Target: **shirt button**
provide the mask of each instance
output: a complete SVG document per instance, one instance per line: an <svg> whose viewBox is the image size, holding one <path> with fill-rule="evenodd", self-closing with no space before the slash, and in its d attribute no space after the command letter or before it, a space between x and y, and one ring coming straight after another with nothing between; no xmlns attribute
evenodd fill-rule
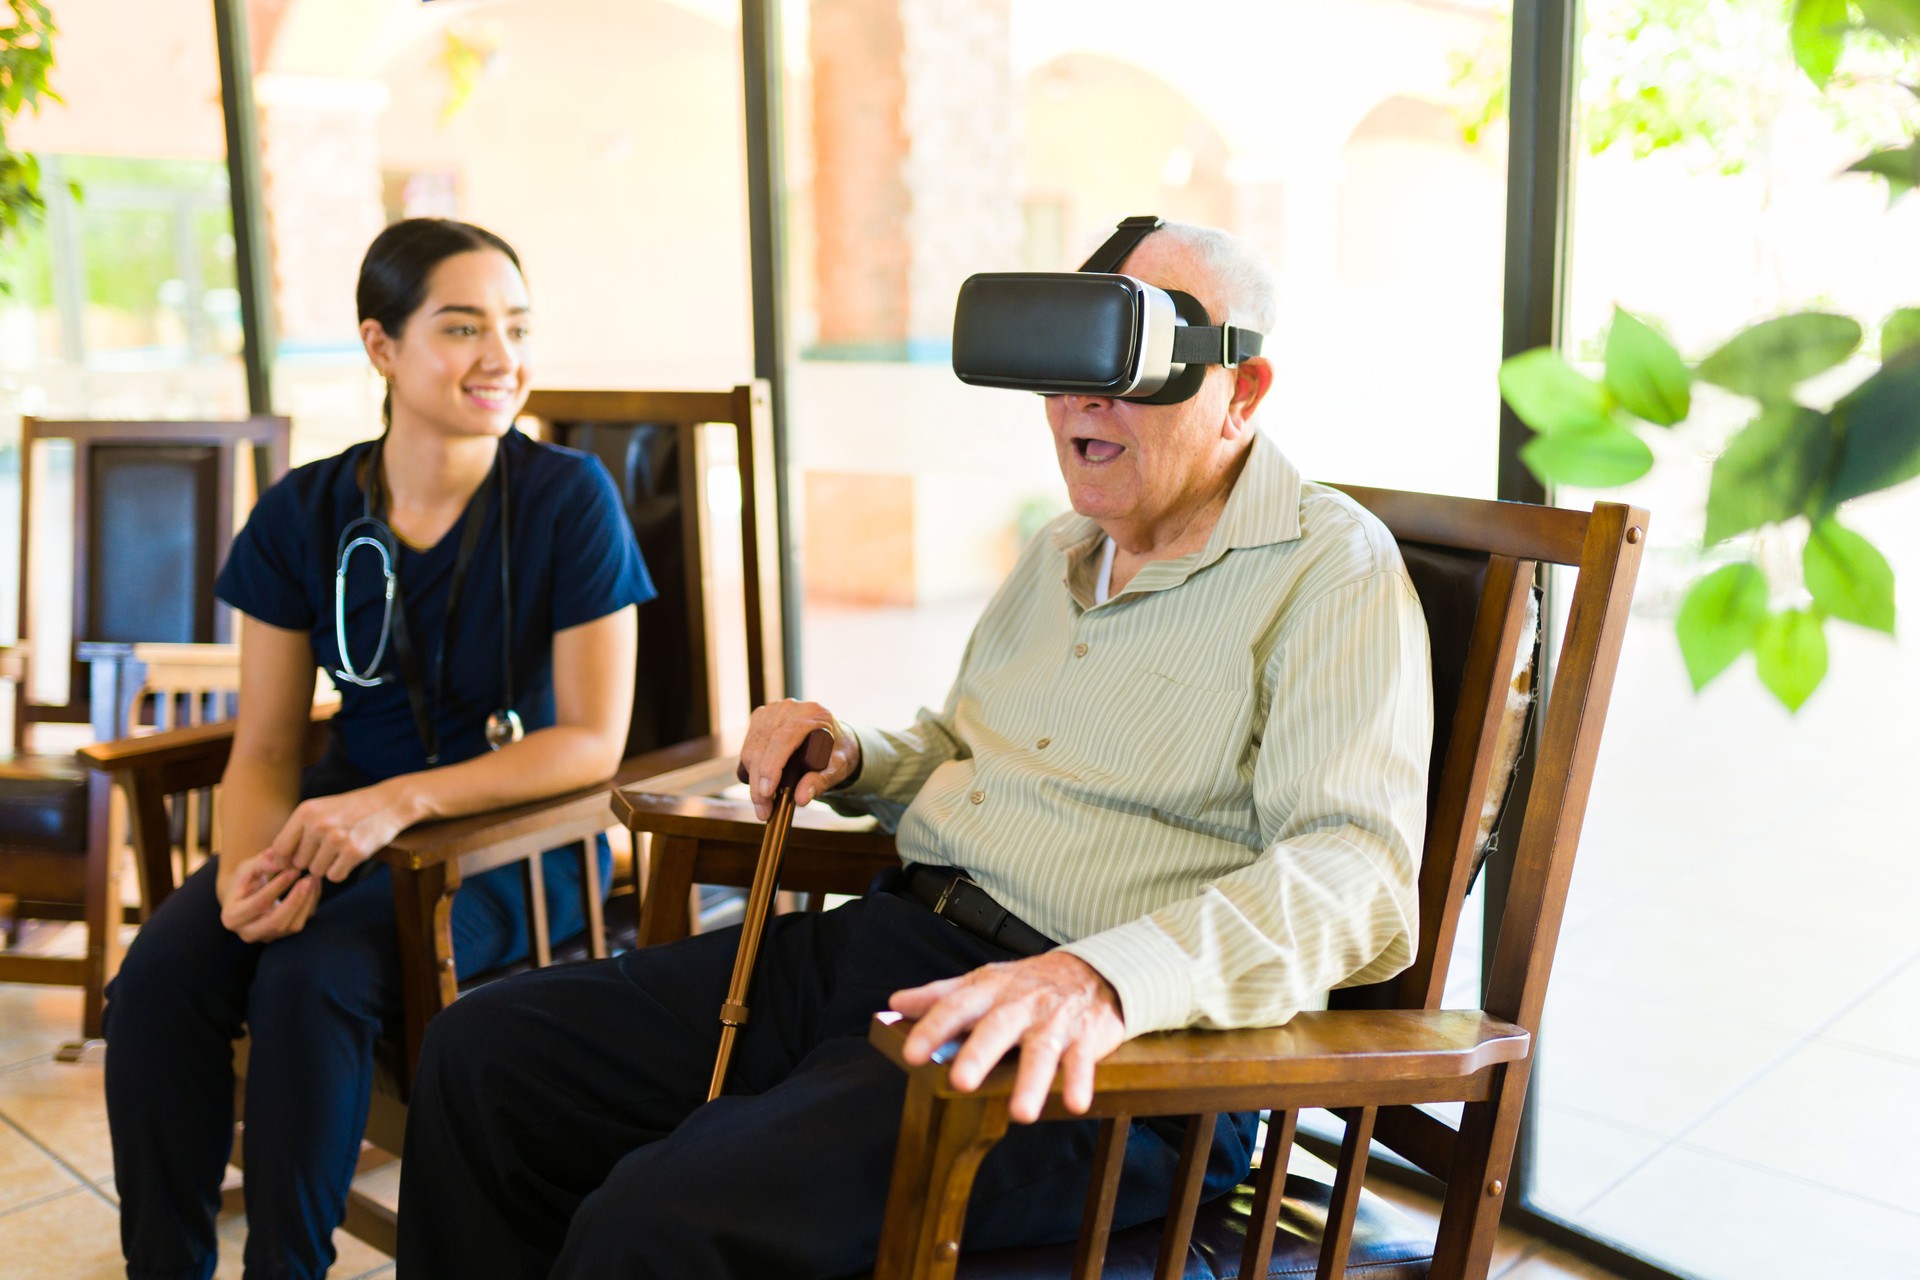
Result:
<svg viewBox="0 0 1920 1280"><path fill-rule="evenodd" d="M1076 645L1073 651L1075 657L1082 657L1086 656L1089 646L1083 642Z"/></svg>
<svg viewBox="0 0 1920 1280"><path fill-rule="evenodd" d="M1044 750L1050 745L1051 739L1047 737L1043 737L1036 743L1037 749Z"/></svg>
<svg viewBox="0 0 1920 1280"><path fill-rule="evenodd" d="M985 795L983 790L976 790L970 793L969 798L971 802L976 805L980 804L984 801Z"/></svg>

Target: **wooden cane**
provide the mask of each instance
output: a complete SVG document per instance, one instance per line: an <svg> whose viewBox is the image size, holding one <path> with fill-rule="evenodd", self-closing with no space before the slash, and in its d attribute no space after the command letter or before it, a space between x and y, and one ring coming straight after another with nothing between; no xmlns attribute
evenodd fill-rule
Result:
<svg viewBox="0 0 1920 1280"><path fill-rule="evenodd" d="M831 732L823 728L812 731L787 763L776 789L772 813L764 831L754 876L742 920L740 940L726 998L719 1016L723 1027L707 1100L720 1096L738 1030L749 1020L747 1001L759 945L777 888L779 867L795 807L794 792L799 780L809 773L824 770L830 762L835 740ZM740 781L749 781L742 768Z"/></svg>

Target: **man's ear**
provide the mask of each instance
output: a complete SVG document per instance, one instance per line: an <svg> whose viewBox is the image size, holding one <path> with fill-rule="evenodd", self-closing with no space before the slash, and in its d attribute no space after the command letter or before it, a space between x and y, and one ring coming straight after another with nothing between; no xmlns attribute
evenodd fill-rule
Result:
<svg viewBox="0 0 1920 1280"><path fill-rule="evenodd" d="M359 331L365 351L376 372L384 377L391 374L394 357L394 340L388 335L379 320L367 319L361 322Z"/></svg>
<svg viewBox="0 0 1920 1280"><path fill-rule="evenodd" d="M1274 375L1272 362L1264 357L1248 357L1229 371L1233 379L1224 432L1229 439L1236 439L1251 429L1251 421L1259 405L1271 388Z"/></svg>

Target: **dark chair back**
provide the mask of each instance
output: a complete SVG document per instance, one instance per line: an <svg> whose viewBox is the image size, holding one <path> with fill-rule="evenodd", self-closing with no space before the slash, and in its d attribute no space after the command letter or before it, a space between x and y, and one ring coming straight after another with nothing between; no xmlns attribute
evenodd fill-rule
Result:
<svg viewBox="0 0 1920 1280"><path fill-rule="evenodd" d="M213 585L248 497L288 469L291 424L286 417L262 416L235 421L60 421L24 418L21 455L20 634L32 636L36 462L50 441L63 440L71 445L73 483L71 636L75 645L90 642L224 643L233 640L231 611L214 600ZM35 654L35 662L64 661L69 665L69 695L64 703L50 706L22 697L16 737L33 721L86 722L92 719L88 686L73 650L59 655Z"/></svg>
<svg viewBox="0 0 1920 1280"><path fill-rule="evenodd" d="M756 383L721 392L537 391L525 408L543 439L592 454L604 463L615 480L659 595L640 610L639 676L626 753L628 757L713 733L724 721L715 655L725 653L712 558L717 529L705 498L707 478L720 463L714 429L730 435L740 478L740 530L744 556L744 601L748 707L732 709L736 723L744 723L745 711L784 695L780 569L776 552L771 427L765 383Z"/></svg>

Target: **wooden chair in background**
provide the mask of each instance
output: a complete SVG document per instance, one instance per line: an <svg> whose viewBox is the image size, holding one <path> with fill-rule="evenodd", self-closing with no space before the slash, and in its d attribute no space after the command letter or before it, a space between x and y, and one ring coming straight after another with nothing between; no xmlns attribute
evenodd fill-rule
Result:
<svg viewBox="0 0 1920 1280"><path fill-rule="evenodd" d="M48 421L29 417L22 422L19 633L28 640L0 652L0 674L12 703L12 750L0 763L0 886L12 932L26 919L86 920L87 952L81 959L0 952L0 981L42 982L83 987L82 1039L99 1036L104 984L118 961L118 861L108 835L109 793L70 752L82 741L121 738L130 728L122 707L96 707L86 658L94 643L206 643L230 640L228 611L213 599L213 578L261 483L286 470L290 428L286 417L259 417L233 422ZM66 695L44 700L35 695L36 669L60 672ZM42 591L55 598L70 577L71 597L57 617L40 617ZM36 526L70 529L71 541L35 543ZM56 453L70 462L71 487L50 483L60 470Z"/></svg>
<svg viewBox="0 0 1920 1280"><path fill-rule="evenodd" d="M910 1076L875 1277L1150 1276L1238 1276L1363 1274L1474 1280L1487 1274L1572 864L1648 521L1646 511L1609 503L1584 512L1349 487L1396 535L1421 598L1433 642L1436 721L1416 960L1389 982L1337 992L1330 1011L1302 1013L1280 1029L1152 1034L1127 1043L1098 1067L1092 1113L1103 1125L1078 1244L961 1257L961 1229L975 1170L1006 1129L1013 1066L1002 1063L972 1095L951 1089L944 1065L906 1066L901 1051L910 1025L888 1014L876 1017L869 1038ZM1489 929L1480 1009L1439 1008L1465 897L1487 843L1485 815L1509 789L1498 760L1515 742L1509 695L1532 650L1533 578L1543 565L1574 566L1570 608L1525 804L1501 830L1512 859L1503 915ZM741 803L651 794L642 786L616 792L616 810L631 828L654 835L655 891L646 901L642 939L658 942L685 930L681 882L749 883L762 828ZM1107 1237L1131 1118L1185 1115L1187 1139L1167 1220ZM803 810L787 845L784 887L858 894L878 868L898 863L890 837L873 830L850 834ZM1197 1207L1207 1152L1219 1112L1271 1109L1257 1178L1237 1193ZM1362 1185L1371 1140L1447 1184L1437 1240L1428 1240ZM1285 1172L1301 1108L1333 1108L1346 1126L1332 1184ZM1419 1107L1436 1102L1465 1104L1457 1129ZM1064 1119L1057 1089L1044 1114Z"/></svg>
<svg viewBox="0 0 1920 1280"><path fill-rule="evenodd" d="M399 923L405 1009L399 1039L382 1046L379 1079L368 1123L368 1142L397 1155L404 1131L405 1101L427 1022L458 995L450 924L452 899L464 877L519 863L527 886L533 965L553 958L537 854L573 844L586 872L586 953L606 955L593 841L609 826L608 787L652 778L655 785L716 786L721 727L729 722L722 704L725 615L715 584L727 578L715 563L722 534L705 499L722 453L732 453L741 482L737 553L741 562L744 678L733 722L742 724L750 707L784 695L780 568L774 549L772 455L765 383L718 392L559 391L534 393L526 407L542 437L595 453L612 471L660 595L641 609L638 676L626 757L614 779L549 799L410 829L377 856L390 865ZM155 903L173 886L160 872L174 861L173 836L187 797L218 784L232 746L231 726L212 723L86 748L82 754L127 796L136 856L152 878ZM394 1221L386 1208L358 1196L349 1204L348 1231L391 1253ZM309 759L317 759L325 744L325 723L316 718L308 736Z"/></svg>

